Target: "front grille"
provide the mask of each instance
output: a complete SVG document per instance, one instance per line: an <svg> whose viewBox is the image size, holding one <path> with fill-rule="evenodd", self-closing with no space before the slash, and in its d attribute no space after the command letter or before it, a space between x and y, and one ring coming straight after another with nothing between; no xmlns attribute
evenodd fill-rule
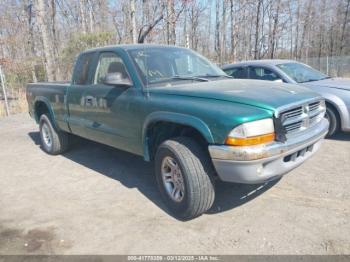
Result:
<svg viewBox="0 0 350 262"><path fill-rule="evenodd" d="M309 108L310 112L312 112L318 110L321 104L321 101L316 101L318 102L314 102L309 104Z"/></svg>
<svg viewBox="0 0 350 262"><path fill-rule="evenodd" d="M278 117L286 131L287 135L299 132L311 127L320 121L324 117L325 111L325 103L321 100L315 101L307 102L283 109L279 112Z"/></svg>
<svg viewBox="0 0 350 262"><path fill-rule="evenodd" d="M294 108L283 113L283 120L293 119L299 117L303 112L303 108L301 107L296 107L298 108Z"/></svg>
<svg viewBox="0 0 350 262"><path fill-rule="evenodd" d="M297 121L299 122L289 124L284 126L287 132L288 133L299 130L302 126L302 122L301 121Z"/></svg>

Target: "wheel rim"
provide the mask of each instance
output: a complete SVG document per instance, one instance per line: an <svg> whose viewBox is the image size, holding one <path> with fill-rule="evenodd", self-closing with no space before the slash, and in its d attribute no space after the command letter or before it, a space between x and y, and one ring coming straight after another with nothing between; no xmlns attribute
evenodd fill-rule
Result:
<svg viewBox="0 0 350 262"><path fill-rule="evenodd" d="M47 124L45 122L42 127L42 137L45 145L50 148L52 146L52 142L51 133Z"/></svg>
<svg viewBox="0 0 350 262"><path fill-rule="evenodd" d="M162 162L161 171L164 187L167 193L172 200L176 202L181 202L183 199L185 194L185 190L184 181L181 170L178 164L174 158L168 156L164 158Z"/></svg>

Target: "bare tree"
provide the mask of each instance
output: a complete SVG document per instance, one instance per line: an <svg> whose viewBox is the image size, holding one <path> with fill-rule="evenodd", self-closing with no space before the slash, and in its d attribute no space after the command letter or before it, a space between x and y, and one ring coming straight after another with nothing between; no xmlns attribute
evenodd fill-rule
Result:
<svg viewBox="0 0 350 262"><path fill-rule="evenodd" d="M273 15L273 24L272 33L270 37L270 46L269 44L270 50L270 58L273 59L275 55L275 51L277 39L276 39L279 20L280 10L281 4L281 0L277 0L274 2L276 6L276 10Z"/></svg>
<svg viewBox="0 0 350 262"><path fill-rule="evenodd" d="M230 0L230 45L230 53L232 61L236 60L235 59L235 53L236 45L237 27L235 23L235 0Z"/></svg>
<svg viewBox="0 0 350 262"><path fill-rule="evenodd" d="M0 1L0 49L1 61L11 61L4 64L5 69L22 81L37 81L45 77L50 80L68 78L67 71L78 52L87 48L108 44L149 43L174 44L193 48L218 63L248 59L275 58L292 58L302 60L315 56L321 64L324 56L350 56L350 31L349 22L350 0L145 0L20 0L14 1Z"/></svg>
<svg viewBox="0 0 350 262"><path fill-rule="evenodd" d="M168 0L167 3L167 43L173 45L177 44L176 43L176 22L175 5L175 1L173 0Z"/></svg>
<svg viewBox="0 0 350 262"><path fill-rule="evenodd" d="M79 9L80 13L79 18L80 16L80 22L82 30L83 33L86 34L88 30L87 27L87 20L86 15L87 17L86 10L86 0L79 0Z"/></svg>
<svg viewBox="0 0 350 262"><path fill-rule="evenodd" d="M34 35L34 31L33 26L34 28L33 17L33 5L32 0L27 0L26 5L26 11L28 22L28 30L29 34L28 35L28 44L27 57L34 57L35 55L35 48ZM35 70L35 64L33 63L33 59L31 59L31 70L32 80L33 82L37 82L37 78Z"/></svg>
<svg viewBox="0 0 350 262"><path fill-rule="evenodd" d="M132 42L135 43L137 43L137 37L136 20L136 1L134 0L130 0L130 15L132 24L131 27Z"/></svg>
<svg viewBox="0 0 350 262"><path fill-rule="evenodd" d="M155 5L153 9L153 18L149 15L145 24L140 27L138 37L138 43L144 43L144 42L146 38L151 32L164 18L164 12L166 7L164 4L164 3L159 6L160 5Z"/></svg>
<svg viewBox="0 0 350 262"><path fill-rule="evenodd" d="M195 50L198 50L199 38L199 31L198 33L199 28L199 24L201 15L204 11L205 9L201 4L193 2L194 3L191 3L189 7L188 14L190 22L190 47Z"/></svg>
<svg viewBox="0 0 350 262"><path fill-rule="evenodd" d="M259 46L258 48L259 40L259 29L260 23L261 9L263 2L263 0L258 0L257 7L256 15L255 30L255 37L254 54L254 59L259 59Z"/></svg>
<svg viewBox="0 0 350 262"><path fill-rule="evenodd" d="M220 1L216 1L215 12L216 16L215 28L215 49L217 57L218 60L221 65L222 61L221 48L220 29Z"/></svg>
<svg viewBox="0 0 350 262"><path fill-rule="evenodd" d="M311 0L307 6L307 7L306 11L304 15L304 22L302 34L300 46L297 58L300 59L302 55L302 51L303 51L307 35L309 27L310 27L310 19L312 3Z"/></svg>
<svg viewBox="0 0 350 262"><path fill-rule="evenodd" d="M37 15L37 19L38 25L40 29L43 45L43 50L45 61L45 65L47 77L48 81L52 81L56 79L54 61L52 47L53 47L52 38L50 37L50 33L47 25L46 16L47 11L46 9L46 5L44 0L37 0L36 11Z"/></svg>
<svg viewBox="0 0 350 262"><path fill-rule="evenodd" d="M340 44L339 55L342 55L343 50L345 45L345 43L344 38L345 40L346 27L349 22L348 19L350 4L350 0L347 0L346 8L345 9L345 13L342 26L341 35Z"/></svg>
<svg viewBox="0 0 350 262"><path fill-rule="evenodd" d="M226 34L227 36L226 27L227 21L226 12L226 8L227 0L224 0L222 4L222 15L221 32L221 37L222 37L221 41L221 45L220 49L221 51L221 56L224 58L222 59L227 59L226 56Z"/></svg>
<svg viewBox="0 0 350 262"><path fill-rule="evenodd" d="M57 16L56 7L56 1L58 0L51 0L50 5L51 12L50 15L50 20L52 40L52 48L51 46L52 52L52 56L54 61L55 73L55 77L56 79L60 79L62 78L60 73L59 58L58 60L59 55L58 38L56 26L56 14Z"/></svg>

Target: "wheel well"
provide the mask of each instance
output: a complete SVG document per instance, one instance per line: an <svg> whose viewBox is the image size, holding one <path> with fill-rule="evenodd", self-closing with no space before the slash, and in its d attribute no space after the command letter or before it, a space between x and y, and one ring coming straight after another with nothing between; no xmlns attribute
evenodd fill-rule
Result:
<svg viewBox="0 0 350 262"><path fill-rule="evenodd" d="M35 116L37 120L38 121L39 121L42 114L47 114L49 117L49 110L47 106L44 102L40 101L39 101L35 103L35 108L34 106L35 112Z"/></svg>
<svg viewBox="0 0 350 262"><path fill-rule="evenodd" d="M200 132L196 129L190 126L170 122L160 121L150 125L147 129L146 136L146 141L150 160L153 160L157 149L160 144L166 140L176 137L182 136L194 138L198 144L207 150L208 142Z"/></svg>
<svg viewBox="0 0 350 262"><path fill-rule="evenodd" d="M341 120L340 115L336 107L331 103L327 101L324 103L326 103L326 107L327 107L331 108L334 112L338 121L339 125L340 128L341 126Z"/></svg>

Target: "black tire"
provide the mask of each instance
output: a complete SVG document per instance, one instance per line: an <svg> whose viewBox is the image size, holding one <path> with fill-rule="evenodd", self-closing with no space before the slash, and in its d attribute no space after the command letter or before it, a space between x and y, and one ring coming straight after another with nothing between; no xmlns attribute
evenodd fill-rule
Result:
<svg viewBox="0 0 350 262"><path fill-rule="evenodd" d="M68 149L69 143L69 134L65 132L58 130L54 128L51 122L51 120L47 115L43 114L40 118L39 125L41 144L44 151L49 154L54 155L60 154L64 152ZM50 143L48 143L48 138L50 141Z"/></svg>
<svg viewBox="0 0 350 262"><path fill-rule="evenodd" d="M325 116L327 120L328 118L329 124L329 130L326 136L326 137L330 137L336 134L339 129L339 119L336 111L332 107L328 106L326 108L326 114Z"/></svg>
<svg viewBox="0 0 350 262"><path fill-rule="evenodd" d="M213 204L215 196L215 189L213 175L213 169L211 161L207 152L197 143L193 139L185 137L178 137L164 142L158 147L155 159L155 171L160 192L167 206L174 216L182 220L188 220L196 217L207 211ZM170 157L175 160L179 167L184 181L184 193L183 198L179 203L172 199L166 188L162 173L163 163L166 157Z"/></svg>

